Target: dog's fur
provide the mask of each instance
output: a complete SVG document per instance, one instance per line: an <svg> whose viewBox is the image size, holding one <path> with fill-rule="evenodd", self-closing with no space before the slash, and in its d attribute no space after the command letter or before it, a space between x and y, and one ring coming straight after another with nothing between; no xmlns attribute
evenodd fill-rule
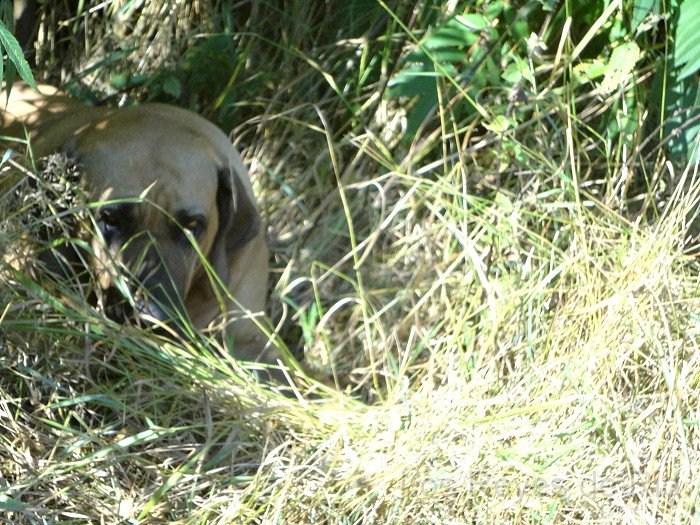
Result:
<svg viewBox="0 0 700 525"><path fill-rule="evenodd" d="M114 260L118 260L133 272L140 284L156 300L144 301L138 309L140 315L166 321L173 311L162 304L183 308L198 329L214 329L225 313L225 332L233 341L233 356L248 361L274 362L278 358L275 349L263 352L266 339L258 327L243 312L260 312L264 309L268 274L268 253L263 229L247 171L238 153L224 133L208 121L186 110L161 104L150 104L118 109L88 107L69 98L50 86L40 86L40 92L19 84L14 86L0 124L4 135L22 137L28 131L34 156L39 157L58 151L74 156L80 162L92 200L103 202L145 198L143 203L105 205L95 213L104 238L93 241L94 265L103 288L109 288L114 274ZM192 238L235 300L230 301L216 291L201 259L191 242Z"/></svg>

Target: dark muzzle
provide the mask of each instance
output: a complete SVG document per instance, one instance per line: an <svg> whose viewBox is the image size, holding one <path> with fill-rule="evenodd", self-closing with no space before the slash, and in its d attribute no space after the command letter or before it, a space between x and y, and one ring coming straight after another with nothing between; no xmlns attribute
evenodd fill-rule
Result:
<svg viewBox="0 0 700 525"><path fill-rule="evenodd" d="M172 274L156 249L152 246L147 249L145 256L141 257L135 268L130 268L128 261L126 265L131 275L125 277L131 298L126 297L114 284L104 291L103 300L106 315L111 319L120 323L130 322L143 326L156 326L161 325L179 332L178 325L185 321L186 313L180 292L173 281Z"/></svg>

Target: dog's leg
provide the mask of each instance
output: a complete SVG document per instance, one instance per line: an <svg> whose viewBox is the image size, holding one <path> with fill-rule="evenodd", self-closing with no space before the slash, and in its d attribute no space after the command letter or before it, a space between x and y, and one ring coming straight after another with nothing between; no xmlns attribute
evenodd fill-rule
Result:
<svg viewBox="0 0 700 525"><path fill-rule="evenodd" d="M264 304L267 293L267 271L254 271L254 269L267 269L268 259L268 250L264 234L260 234L237 253L230 267L230 275L235 277L228 283L229 289L235 291L235 298L243 306L253 312L259 312L264 310ZM285 376L278 368L281 362L279 351L268 339L255 321L248 319L234 320L227 326L226 335L231 347L227 348L236 359L249 362L256 362L273 366L263 375L265 379L271 379L279 383L287 383ZM232 305L232 315L237 316L236 307ZM234 337L228 336L235 333Z"/></svg>

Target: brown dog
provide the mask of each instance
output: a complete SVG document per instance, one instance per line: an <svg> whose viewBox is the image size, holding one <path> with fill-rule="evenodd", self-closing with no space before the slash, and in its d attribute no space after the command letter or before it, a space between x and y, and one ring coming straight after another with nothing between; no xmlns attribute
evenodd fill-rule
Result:
<svg viewBox="0 0 700 525"><path fill-rule="evenodd" d="M40 86L40 92L19 84L12 88L9 102L0 122L5 135L23 137L28 130L35 158L62 150L77 159L86 178L87 186L94 201L106 202L96 210L96 219L102 235L92 243L93 261L102 289L111 288L117 265L128 267L137 284L133 294L138 316L167 322L178 311L185 311L197 329L223 329L228 340L233 339L232 354L246 361L277 362L278 355L275 349L263 351L267 339L250 316L264 310L268 273L268 252L258 210L247 171L238 153L224 133L208 121L186 110L161 104L150 104L118 109L89 107L72 100L50 86ZM215 271L226 289L217 290L207 266Z"/></svg>

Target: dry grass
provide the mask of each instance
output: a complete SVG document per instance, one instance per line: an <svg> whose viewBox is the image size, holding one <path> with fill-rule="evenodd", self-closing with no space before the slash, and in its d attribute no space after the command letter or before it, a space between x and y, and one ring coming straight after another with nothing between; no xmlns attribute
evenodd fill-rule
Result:
<svg viewBox="0 0 700 525"><path fill-rule="evenodd" d="M489 193L495 179L510 176L480 144L494 138L489 132L467 144L452 134L449 107L437 108L442 124L410 146L399 146L401 109L384 101L366 106L372 85L358 94L362 111L353 123L340 96L317 76L360 42L313 42L301 53L288 50L306 37L288 36L287 51L270 54L279 72L290 72L290 85L317 85L317 91L262 91L236 129L239 144L244 147L268 223L273 265L271 319L282 340L312 373L336 387L310 386L320 398L286 398L257 385L210 340L174 342L106 321L74 292L51 293L23 273L6 269L0 278L2 352L0 356L0 508L7 523L437 523L691 523L697 514L698 486L692 479L700 462L699 337L697 263L688 253L689 215L698 199L697 185L679 183L660 218L629 221L599 187L572 188L581 166L590 165L591 148L528 154L526 166L512 166L517 182ZM9 212L3 225L5 253L18 249L17 215ZM582 134L575 118L558 136ZM300 71L300 55L319 60ZM612 172L612 185L626 177L622 169ZM554 144L539 127L535 139ZM683 180L693 180L696 166L690 166ZM666 166L659 164L654 175L666 177Z"/></svg>

